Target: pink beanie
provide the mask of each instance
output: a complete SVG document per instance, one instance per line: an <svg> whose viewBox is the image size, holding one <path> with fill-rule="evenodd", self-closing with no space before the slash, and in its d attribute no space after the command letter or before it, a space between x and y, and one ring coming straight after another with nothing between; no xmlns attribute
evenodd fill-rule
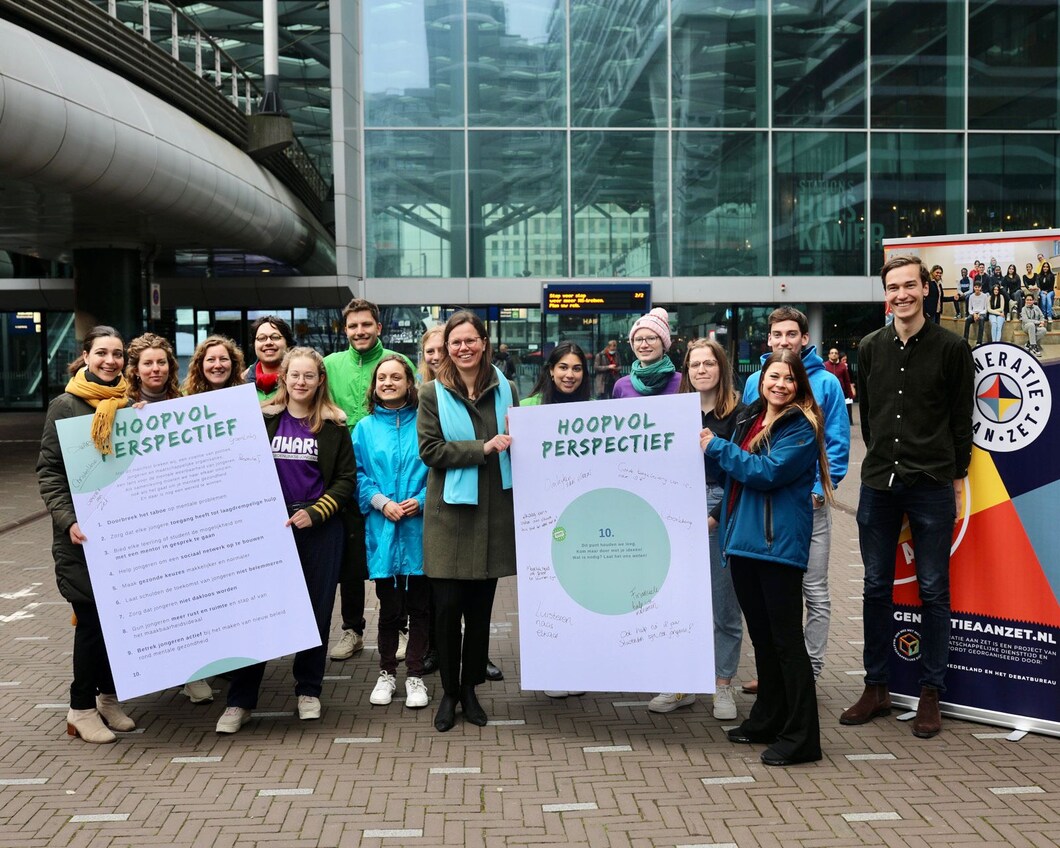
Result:
<svg viewBox="0 0 1060 848"><path fill-rule="evenodd" d="M666 310L660 307L656 307L647 314L636 320L632 326L628 338L631 346L633 342L633 337L638 329L644 329L656 334L661 338L664 352L669 350L671 346L671 337L668 314Z"/></svg>

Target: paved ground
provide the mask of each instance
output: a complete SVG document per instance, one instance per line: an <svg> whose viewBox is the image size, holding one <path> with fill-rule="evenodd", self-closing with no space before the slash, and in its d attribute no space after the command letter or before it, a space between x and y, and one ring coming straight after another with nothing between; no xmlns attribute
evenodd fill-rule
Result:
<svg viewBox="0 0 1060 848"><path fill-rule="evenodd" d="M288 662L270 663L259 714L239 735L219 738L212 730L221 706L194 707L172 690L137 699L128 708L142 728L109 746L90 746L64 735L71 633L68 609L54 588L47 519L18 522L41 511L33 472L41 415L0 415L0 678L0 848L23 846L271 846L441 845L752 846L1060 845L1060 739L1031 735L1014 744L1001 729L950 720L936 740L918 741L893 716L861 729L840 727L836 716L860 690L860 566L852 511L858 487L845 483L835 515L832 567L833 624L829 660L819 686L825 761L782 771L763 767L755 751L728 743L706 700L667 716L647 712L644 696L609 692L559 701L519 689L514 580L504 580L497 601L491 654L506 671L506 681L482 687L482 700L494 722L482 729L461 723L447 735L433 731L431 708L413 713L399 703L375 708L367 700L378 668L373 650L328 668L322 721L304 724L294 718ZM749 656L740 671L750 677L753 666ZM751 702L740 695L741 714Z"/></svg>

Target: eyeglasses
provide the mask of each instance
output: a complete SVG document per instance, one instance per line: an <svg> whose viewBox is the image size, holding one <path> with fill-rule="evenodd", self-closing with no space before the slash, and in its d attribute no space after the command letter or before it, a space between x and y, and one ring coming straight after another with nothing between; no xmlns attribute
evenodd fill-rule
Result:
<svg viewBox="0 0 1060 848"><path fill-rule="evenodd" d="M643 335L633 339L633 345L653 345L656 343L661 341L661 337L657 335Z"/></svg>
<svg viewBox="0 0 1060 848"><path fill-rule="evenodd" d="M448 347L452 350L457 350L462 347L466 347L470 349L477 347L482 343L482 339L478 337L467 339L450 339L448 342Z"/></svg>
<svg viewBox="0 0 1060 848"><path fill-rule="evenodd" d="M275 343L282 341L284 337L280 334L276 333L271 335L257 335L254 340L257 343L264 343L268 341L271 341Z"/></svg>
<svg viewBox="0 0 1060 848"><path fill-rule="evenodd" d="M718 362L715 360L705 360L698 362L690 362L688 366L689 371L707 370L718 367Z"/></svg>

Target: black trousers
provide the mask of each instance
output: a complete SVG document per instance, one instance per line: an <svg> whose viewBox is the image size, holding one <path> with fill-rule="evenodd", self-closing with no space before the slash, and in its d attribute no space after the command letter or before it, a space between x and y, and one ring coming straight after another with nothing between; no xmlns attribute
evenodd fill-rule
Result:
<svg viewBox="0 0 1060 848"><path fill-rule="evenodd" d="M96 694L114 694L116 690L96 605L88 602L71 602L77 621L74 637L73 656L73 679L70 689L70 707L75 710L96 709Z"/></svg>
<svg viewBox="0 0 1060 848"><path fill-rule="evenodd" d="M474 580L436 579L430 580L435 606L434 636L444 694L458 696L461 685L475 686L484 682L489 646L489 627L497 584L497 579ZM461 638L461 620L464 628Z"/></svg>
<svg viewBox="0 0 1060 848"><path fill-rule="evenodd" d="M745 617L749 635L754 646L759 684L757 700L740 728L749 738L767 741L775 738L770 747L778 754L791 759L813 759L820 756L820 731L813 671L805 645L802 623L803 618L802 571L792 566L742 557L729 557L736 594Z"/></svg>
<svg viewBox="0 0 1060 848"><path fill-rule="evenodd" d="M374 580L379 604L378 627L378 650L380 658L380 668L392 674L396 673L398 663L396 656L399 629L405 620L408 624L408 642L406 650L405 662L409 676L421 677L423 673L423 657L427 648L430 623L428 608L430 592L429 578L423 576L400 576Z"/></svg>
<svg viewBox="0 0 1060 848"><path fill-rule="evenodd" d="M368 576L364 518L354 501L341 515L346 535L345 546L339 580L340 608L343 630L352 630L362 636L365 628L364 614L366 597L365 582Z"/></svg>

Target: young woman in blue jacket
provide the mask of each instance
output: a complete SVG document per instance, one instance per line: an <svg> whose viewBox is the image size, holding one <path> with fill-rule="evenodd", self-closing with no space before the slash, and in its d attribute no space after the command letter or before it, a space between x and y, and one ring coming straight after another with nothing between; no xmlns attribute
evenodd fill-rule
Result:
<svg viewBox="0 0 1060 848"><path fill-rule="evenodd" d="M823 439L823 419L799 355L781 349L767 358L761 373L758 400L740 417L730 442L703 428L700 441L709 465L724 482L720 516L722 546L755 651L759 685L758 698L747 719L727 735L732 742L767 744L760 758L765 765L784 766L821 759L820 734L814 679L802 632L802 579L807 566L813 519L810 495L819 461L826 497L832 491Z"/></svg>
<svg viewBox="0 0 1060 848"><path fill-rule="evenodd" d="M405 656L406 669L406 707L416 709L426 707L430 699L422 677L429 630L429 584L423 573L423 515L428 469L419 456L417 432L418 398L414 373L403 356L386 355L377 364L369 384L367 403L368 415L358 423L353 433L354 452L357 460L358 502L366 523L366 542L369 576L374 581L379 602L378 635L380 674L369 700L374 705L388 705L396 688L398 632L407 612L409 632Z"/></svg>

